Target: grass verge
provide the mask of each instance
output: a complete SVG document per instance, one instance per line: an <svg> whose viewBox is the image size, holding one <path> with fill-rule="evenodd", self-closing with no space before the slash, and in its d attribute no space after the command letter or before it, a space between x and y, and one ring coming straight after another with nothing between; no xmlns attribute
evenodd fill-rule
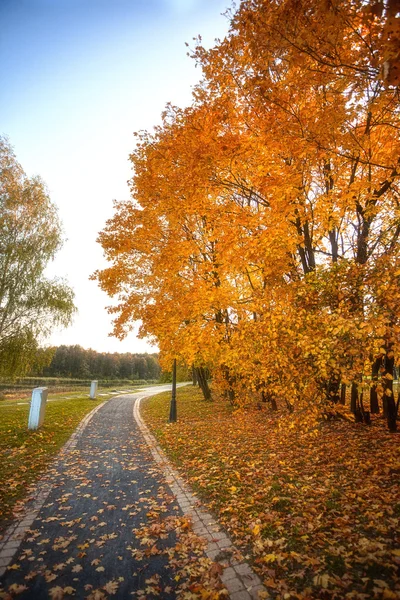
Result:
<svg viewBox="0 0 400 600"><path fill-rule="evenodd" d="M61 399L57 402L47 403L45 421L42 427L36 431L29 431L27 427L29 411L29 405L19 405L11 404L1 407L0 418L0 531L4 530L15 513L18 512L19 504L27 495L29 486L43 473L50 462L78 425L84 416L105 399L91 400L82 395L72 399Z"/></svg>
<svg viewBox="0 0 400 600"><path fill-rule="evenodd" d="M385 423L377 418L370 427L341 421L324 423L310 431L299 431L283 421L288 417L261 410L233 411L224 400L205 404L196 388L178 389L178 423L168 424L170 394L163 394L148 399L141 408L144 419L171 459L229 532L233 540L249 559L267 587L269 597L287 600L296 599L400 599L400 464L399 437L387 432Z"/></svg>

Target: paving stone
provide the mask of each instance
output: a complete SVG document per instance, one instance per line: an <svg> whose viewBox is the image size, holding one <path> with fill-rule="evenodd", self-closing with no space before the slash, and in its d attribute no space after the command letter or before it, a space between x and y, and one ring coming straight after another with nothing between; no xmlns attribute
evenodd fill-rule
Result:
<svg viewBox="0 0 400 600"><path fill-rule="evenodd" d="M208 530L202 525L196 525L198 526L193 526L193 530L194 530L196 534L201 535L206 535L208 534Z"/></svg>
<svg viewBox="0 0 400 600"><path fill-rule="evenodd" d="M225 583L225 582L237 577L237 575L232 567L227 567L229 568L226 568L221 576L221 580Z"/></svg>
<svg viewBox="0 0 400 600"><path fill-rule="evenodd" d="M209 543L207 547L207 553L217 551L215 552L219 553L219 549L217 545L214 543Z"/></svg>
<svg viewBox="0 0 400 600"><path fill-rule="evenodd" d="M203 517L207 522L211 523L215 523L215 520L211 514L207 512L205 512L203 513Z"/></svg>
<svg viewBox="0 0 400 600"><path fill-rule="evenodd" d="M220 550L218 549L219 550L210 551L210 553L207 549L206 552L207 556L212 560L216 560L214 559L220 554Z"/></svg>
<svg viewBox="0 0 400 600"><path fill-rule="evenodd" d="M248 574L246 573L241 575L241 578L244 583L246 587L253 586L261 585L261 580L255 573L251 572Z"/></svg>
<svg viewBox="0 0 400 600"><path fill-rule="evenodd" d="M20 542L18 541L9 541L6 546L5 550L8 551L12 551L18 549L20 545Z"/></svg>
<svg viewBox="0 0 400 600"><path fill-rule="evenodd" d="M232 567L236 567L243 563L242 562L233 557L230 557L229 562L229 563Z"/></svg>
<svg viewBox="0 0 400 600"><path fill-rule="evenodd" d="M225 549L232 546L231 542L230 541L228 538L222 538L216 542L219 548L224 549Z"/></svg>
<svg viewBox="0 0 400 600"><path fill-rule="evenodd" d="M191 498L186 495L187 494L182 494L182 501L190 505L191 506L193 506L194 503L192 502Z"/></svg>
<svg viewBox="0 0 400 600"><path fill-rule="evenodd" d="M192 516L192 525L193 529L195 529L204 528L205 530L203 523L200 519L197 518Z"/></svg>
<svg viewBox="0 0 400 600"><path fill-rule="evenodd" d="M11 550L4 549L1 553L0 555L0 559L5 560L7 559L9 562L15 554L17 549Z"/></svg>
<svg viewBox="0 0 400 600"><path fill-rule="evenodd" d="M25 531L30 528L32 524L34 519L33 518L31 519L24 519L20 524L20 528L24 529L24 531Z"/></svg>
<svg viewBox="0 0 400 600"><path fill-rule="evenodd" d="M242 582L236 577L225 582L225 585L230 595L236 592L240 591L245 590L245 588Z"/></svg>
<svg viewBox="0 0 400 600"><path fill-rule="evenodd" d="M204 537L208 540L214 542L212 543L216 543L216 538L214 533L213 532L209 532L209 533L204 535Z"/></svg>
<svg viewBox="0 0 400 600"><path fill-rule="evenodd" d="M251 575L252 573L252 571L248 563L242 563L236 566L235 567L235 571L240 575Z"/></svg>
<svg viewBox="0 0 400 600"><path fill-rule="evenodd" d="M28 520L28 519L32 521L36 518L36 511L29 511L25 514L24 519Z"/></svg>
<svg viewBox="0 0 400 600"><path fill-rule="evenodd" d="M25 533L27 530L28 529L21 526L17 528L11 539L11 541L17 541L24 537Z"/></svg>

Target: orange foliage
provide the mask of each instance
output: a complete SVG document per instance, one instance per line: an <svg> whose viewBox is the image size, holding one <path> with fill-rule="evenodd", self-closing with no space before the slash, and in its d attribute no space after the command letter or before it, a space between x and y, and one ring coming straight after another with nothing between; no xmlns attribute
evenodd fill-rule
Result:
<svg viewBox="0 0 400 600"><path fill-rule="evenodd" d="M229 35L208 52L198 44L193 53L205 76L194 92L192 106L184 110L169 105L153 134L141 132L131 159L134 170L131 201L117 203L115 217L108 222L99 239L112 266L96 274L102 288L121 300L117 307L114 334L122 337L136 318L142 320L142 335L155 336L166 364L175 356L189 363L208 365L225 390L253 389L284 400L292 411L327 403L326 383L340 381L368 388L372 363L379 354L398 353L400 334L399 190L400 160L400 123L395 51L399 20L393 6L354 0L283 0L255 0L243 3L232 17ZM379 393L385 395L385 407L395 411L387 373L382 369Z"/></svg>

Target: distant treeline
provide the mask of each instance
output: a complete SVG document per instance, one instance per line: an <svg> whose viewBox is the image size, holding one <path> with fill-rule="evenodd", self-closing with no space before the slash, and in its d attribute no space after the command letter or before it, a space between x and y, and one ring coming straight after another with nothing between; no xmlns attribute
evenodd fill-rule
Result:
<svg viewBox="0 0 400 600"><path fill-rule="evenodd" d="M44 357L38 356L37 365L29 374L30 376L63 377L81 379L112 379L141 380L159 380L161 372L157 354L109 353L100 353L91 349L85 349L78 345L69 346L63 345L55 348L40 349L38 354L42 353Z"/></svg>

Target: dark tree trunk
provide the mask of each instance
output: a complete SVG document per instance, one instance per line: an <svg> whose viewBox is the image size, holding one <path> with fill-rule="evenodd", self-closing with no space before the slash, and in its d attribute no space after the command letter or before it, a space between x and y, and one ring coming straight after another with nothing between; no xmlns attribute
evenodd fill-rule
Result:
<svg viewBox="0 0 400 600"><path fill-rule="evenodd" d="M262 402L266 403L269 402L271 407L271 410L276 411L277 411L277 404L275 398L268 394L264 391L263 390L261 394L262 400Z"/></svg>
<svg viewBox="0 0 400 600"><path fill-rule="evenodd" d="M394 357L393 353L389 351L385 356L383 360L384 373L382 378L384 382L384 405L386 409L386 416L389 430L392 432L397 432L397 408L393 393L393 384L394 362Z"/></svg>
<svg viewBox="0 0 400 600"><path fill-rule="evenodd" d="M339 402L340 398L339 393L340 383L339 379L333 376L332 376L328 382L326 387L327 399L331 402L335 403L335 404Z"/></svg>
<svg viewBox="0 0 400 600"><path fill-rule="evenodd" d="M356 413L358 405L358 386L357 384L353 382L351 388L351 403L350 408L352 413L356 415Z"/></svg>
<svg viewBox="0 0 400 600"><path fill-rule="evenodd" d="M236 394L235 393L234 384L236 380L236 377L231 375L228 367L224 366L226 367L223 367L223 375L228 387L225 393L226 396L229 402L233 405L235 401Z"/></svg>
<svg viewBox="0 0 400 600"><path fill-rule="evenodd" d="M363 421L363 416L360 407L357 407L355 410L354 414L355 416L355 422L358 423L362 423Z"/></svg>
<svg viewBox="0 0 400 600"><path fill-rule="evenodd" d="M397 430L397 409L395 401L393 397L393 396L387 398L387 419L388 427L391 432L396 432Z"/></svg>
<svg viewBox="0 0 400 600"><path fill-rule="evenodd" d="M378 357L374 362L372 366L372 383L370 391L370 408L371 414L378 414L380 411L379 407L379 403L377 393L377 381L381 364L382 364L382 358Z"/></svg>
<svg viewBox="0 0 400 600"><path fill-rule="evenodd" d="M208 385L206 372L204 368L202 367L197 367L196 370L197 378L200 389L202 390L203 396L206 401L210 401L212 398L210 389Z"/></svg>
<svg viewBox="0 0 400 600"><path fill-rule="evenodd" d="M293 413L294 411L294 407L292 403L290 403L287 399L286 401L286 405L289 412L289 413Z"/></svg>
<svg viewBox="0 0 400 600"><path fill-rule="evenodd" d="M379 403L376 388L376 384L373 384L370 391L370 408L371 414L378 414L380 411L379 407Z"/></svg>
<svg viewBox="0 0 400 600"><path fill-rule="evenodd" d="M346 403L346 384L342 383L341 386L340 403L343 405L347 404Z"/></svg>
<svg viewBox="0 0 400 600"><path fill-rule="evenodd" d="M359 408L361 413L362 419L363 420L365 424L370 425L371 423L370 411L365 411L364 407L363 398L363 392L361 391L359 398Z"/></svg>

